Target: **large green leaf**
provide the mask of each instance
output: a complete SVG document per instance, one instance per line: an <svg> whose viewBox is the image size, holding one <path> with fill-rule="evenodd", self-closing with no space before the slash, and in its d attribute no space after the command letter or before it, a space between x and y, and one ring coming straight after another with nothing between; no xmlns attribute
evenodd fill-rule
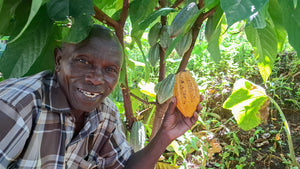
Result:
<svg viewBox="0 0 300 169"><path fill-rule="evenodd" d="M58 28L54 26L53 26L48 38L46 44L43 49L40 53L41 53L37 58L34 63L30 66L30 68L26 74L24 76L32 75L45 70L50 70L54 71L55 66L54 51L55 47L57 47L56 41L56 37L55 36L57 32L59 32Z"/></svg>
<svg viewBox="0 0 300 169"><path fill-rule="evenodd" d="M144 79L146 83L148 83L150 79L150 73L151 69L150 71L150 66L148 62L147 61L146 56L143 50L143 48L141 42L142 41L137 41L137 45L141 52L144 60L145 66L144 70L145 74L145 75Z"/></svg>
<svg viewBox="0 0 300 169"><path fill-rule="evenodd" d="M131 35L134 39L135 41L139 41L142 36L144 32L144 29L141 29L140 24L142 23L143 27L147 26L148 22L144 20L151 15L156 5L156 1L148 0L134 0L131 4L130 2L129 11L129 16L132 24L132 28ZM144 22L146 23L143 23Z"/></svg>
<svg viewBox="0 0 300 169"><path fill-rule="evenodd" d="M293 4L294 3L290 0L279 0L279 3L282 8L284 19L283 19L286 30L287 30L289 42L297 52L298 53L298 57L300 57L300 19L299 21L300 15L300 1L297 1L297 5Z"/></svg>
<svg viewBox="0 0 300 169"><path fill-rule="evenodd" d="M258 61L258 67L261 75L264 81L266 81L270 75L277 55L277 39L274 27L271 22L267 20L267 24L265 28L263 29L257 29L253 28L252 24L248 25L245 30L246 32L247 38L255 50L255 56Z"/></svg>
<svg viewBox="0 0 300 169"><path fill-rule="evenodd" d="M75 43L77 43L81 41L87 37L92 27L93 23L91 16L94 15L93 2L92 0L87 0L83 1L79 0L72 0L70 3L70 10L69 8L71 18L72 20L72 24L71 28L65 27L63 28L64 35L62 35L63 39L64 42Z"/></svg>
<svg viewBox="0 0 300 169"><path fill-rule="evenodd" d="M265 21L266 17L267 9L268 9L266 5L265 7L261 9L261 10L257 12L257 15L255 15L251 17L250 16L250 21L254 22L253 23L253 27L256 29L262 29L266 27L266 19Z"/></svg>
<svg viewBox="0 0 300 169"><path fill-rule="evenodd" d="M13 19L10 19L9 24L6 29L1 32L0 34L7 36L9 36L11 40L12 39L19 34L19 33L23 28L27 21L30 11L31 6L31 2L29 1L21 1L21 2L17 7L15 10L13 17ZM0 25L5 24L5 18L4 20L0 19ZM9 16L4 14L5 15L0 14L0 18L2 16L9 18L10 18Z"/></svg>
<svg viewBox="0 0 300 169"><path fill-rule="evenodd" d="M133 27L138 26L139 23L143 21L144 21L145 18L151 14L154 9L156 5L157 1L149 0L134 0L131 4L130 2L129 10L129 14L131 22Z"/></svg>
<svg viewBox="0 0 300 169"><path fill-rule="evenodd" d="M1 0L0 13L0 36L3 35L7 35L7 28L12 29L8 27L11 20L15 15L15 13L16 9L21 2L23 0L7 0L3 1Z"/></svg>
<svg viewBox="0 0 300 169"><path fill-rule="evenodd" d="M223 10L225 12L228 26L230 26L236 22L242 20L247 19L256 15L257 15L257 12L265 6L268 2L268 0L220 0L220 3Z"/></svg>
<svg viewBox="0 0 300 169"><path fill-rule="evenodd" d="M123 0L93 0L94 5L95 5L100 9L106 14L107 14L107 15L112 17L118 10L119 12L121 8L122 9L123 4Z"/></svg>
<svg viewBox="0 0 300 169"><path fill-rule="evenodd" d="M44 54L45 49L52 39L50 37L51 32L53 24L47 15L46 7L45 6L41 8L28 27L20 37L13 42L7 45L6 49L1 58L0 63L0 70L5 78L16 77L22 77L25 73L29 71L30 67L34 64L38 57Z"/></svg>
<svg viewBox="0 0 300 169"><path fill-rule="evenodd" d="M203 9L204 7L204 13L205 13L211 10L211 9L216 7L219 6L220 2L220 0L204 0L205 7L204 5Z"/></svg>
<svg viewBox="0 0 300 169"><path fill-rule="evenodd" d="M206 32L206 36L208 41L208 45L207 49L211 55L211 56L215 63L219 63L221 59L221 57L219 45L219 39L221 32L222 21L224 17L222 9L220 8L221 7L217 8L216 12L213 16L213 17L208 18L211 19L206 22L209 24L211 24L206 27L209 29L204 31L209 31L207 32Z"/></svg>
<svg viewBox="0 0 300 169"><path fill-rule="evenodd" d="M278 0L270 0L269 3L269 10L268 10L274 24L277 37L278 44L278 48L281 52L283 49L283 45L285 42L287 37L287 33L284 27L283 20L283 13L279 3Z"/></svg>
<svg viewBox="0 0 300 169"><path fill-rule="evenodd" d="M35 17L43 3L43 1L41 0L32 0L31 8L29 16L27 21L25 25L19 34L10 41L10 43L18 39L24 32L25 31L32 21L34 17Z"/></svg>
<svg viewBox="0 0 300 169"><path fill-rule="evenodd" d="M65 20L68 15L69 17L69 4L70 4L69 0L50 0L47 4L48 16L52 19L56 21Z"/></svg>
<svg viewBox="0 0 300 169"><path fill-rule="evenodd" d="M144 20L140 23L139 24L139 29L144 30L154 21L160 16L166 16L171 12L175 12L176 10L172 8L162 8L158 10L157 10L152 13Z"/></svg>
<svg viewBox="0 0 300 169"><path fill-rule="evenodd" d="M223 107L231 110L239 126L244 130L249 130L257 126L261 123L261 115L260 110L261 108L267 100L268 98L265 91L262 87L256 85L251 82L244 79L240 79L235 82L234 87L232 93L226 101L224 102Z"/></svg>

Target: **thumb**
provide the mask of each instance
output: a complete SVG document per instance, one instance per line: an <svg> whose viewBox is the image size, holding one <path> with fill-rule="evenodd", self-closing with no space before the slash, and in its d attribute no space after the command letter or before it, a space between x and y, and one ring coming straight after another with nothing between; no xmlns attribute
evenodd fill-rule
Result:
<svg viewBox="0 0 300 169"><path fill-rule="evenodd" d="M167 110L167 113L172 113L173 114L175 110L177 103L176 97L174 95L171 99L171 104L170 102L169 106Z"/></svg>

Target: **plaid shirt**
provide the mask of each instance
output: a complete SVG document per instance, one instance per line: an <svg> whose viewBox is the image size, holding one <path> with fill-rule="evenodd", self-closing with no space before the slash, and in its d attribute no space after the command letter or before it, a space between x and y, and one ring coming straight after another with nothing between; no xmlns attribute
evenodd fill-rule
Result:
<svg viewBox="0 0 300 169"><path fill-rule="evenodd" d="M0 168L22 168L26 169L37 168L48 168L55 169L68 168L72 169L77 168L111 168L115 169L124 168L124 164L133 152L126 139L122 129L122 124L119 119L118 110L111 100L106 98L98 108L92 112L87 113L85 120L85 126L75 138L73 138L75 123L66 99L57 82L56 76L48 72L42 72L33 76L29 77L7 80L0 83Z"/></svg>

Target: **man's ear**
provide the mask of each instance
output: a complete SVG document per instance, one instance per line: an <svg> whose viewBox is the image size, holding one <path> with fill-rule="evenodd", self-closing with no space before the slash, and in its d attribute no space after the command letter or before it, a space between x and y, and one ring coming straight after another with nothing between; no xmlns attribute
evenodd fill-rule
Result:
<svg viewBox="0 0 300 169"><path fill-rule="evenodd" d="M55 60L55 71L58 72L60 71L60 67L61 67L60 63L62 58L62 49L60 48L55 48L54 52Z"/></svg>

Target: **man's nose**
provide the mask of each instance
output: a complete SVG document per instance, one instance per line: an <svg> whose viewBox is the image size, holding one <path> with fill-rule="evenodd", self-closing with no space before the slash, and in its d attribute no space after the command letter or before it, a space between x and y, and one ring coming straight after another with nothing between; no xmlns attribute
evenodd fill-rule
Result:
<svg viewBox="0 0 300 169"><path fill-rule="evenodd" d="M85 80L92 83L94 85L99 85L104 83L104 78L103 73L101 69L95 69L95 70L91 72L86 75L86 79Z"/></svg>

